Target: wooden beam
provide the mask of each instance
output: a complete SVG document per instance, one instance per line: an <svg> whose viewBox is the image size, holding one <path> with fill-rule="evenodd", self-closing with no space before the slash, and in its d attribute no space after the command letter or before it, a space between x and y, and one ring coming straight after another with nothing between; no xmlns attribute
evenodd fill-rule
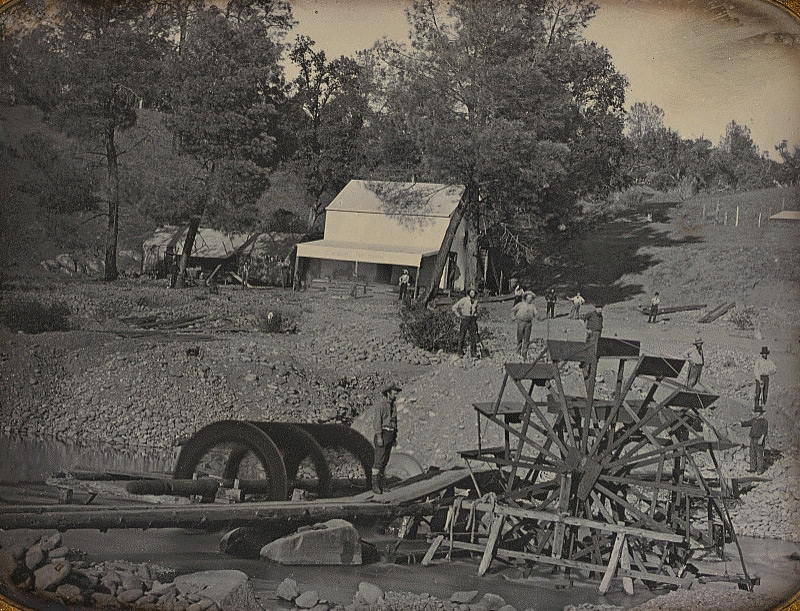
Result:
<svg viewBox="0 0 800 611"><path fill-rule="evenodd" d="M625 535L621 533L617 534L611 553L609 561L598 588L599 593L603 595L607 593L618 566L623 544L625 541Z"/></svg>
<svg viewBox="0 0 800 611"><path fill-rule="evenodd" d="M505 518L503 514L493 514L493 519L490 528L487 543L478 570L478 575L483 576L488 570L495 553L502 528Z"/></svg>

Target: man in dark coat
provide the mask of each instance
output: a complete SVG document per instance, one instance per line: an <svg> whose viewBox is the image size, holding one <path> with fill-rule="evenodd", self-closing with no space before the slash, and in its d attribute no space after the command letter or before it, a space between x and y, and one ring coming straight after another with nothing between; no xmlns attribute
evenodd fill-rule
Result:
<svg viewBox="0 0 800 611"><path fill-rule="evenodd" d="M764 473L765 469L764 459L766 438L768 433L768 423L763 414L763 407L756 405L753 418L742 422L741 426L750 428L750 465L748 471L760 474Z"/></svg>
<svg viewBox="0 0 800 611"><path fill-rule="evenodd" d="M373 426L375 450L374 462L372 469L372 491L376 494L383 494L383 487L384 472L389 460L392 447L396 444L397 430L397 415L396 402L397 394L403 389L395 383L390 383L381 390L383 398L375 407L373 418Z"/></svg>
<svg viewBox="0 0 800 611"><path fill-rule="evenodd" d="M603 308L602 304L597 304L593 310L585 314L581 317L585 321L587 335L586 342L589 348L588 352L591 360L584 369L584 373L586 378L595 376L596 372L599 345L599 341L602 333L603 325Z"/></svg>

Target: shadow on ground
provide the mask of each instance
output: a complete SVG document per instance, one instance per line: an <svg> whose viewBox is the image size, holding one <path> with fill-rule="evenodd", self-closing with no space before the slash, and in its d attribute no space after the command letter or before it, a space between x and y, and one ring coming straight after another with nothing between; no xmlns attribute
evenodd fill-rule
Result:
<svg viewBox="0 0 800 611"><path fill-rule="evenodd" d="M669 221L678 202L644 204L623 216L610 220L603 220L584 228L580 234L555 241L543 253L543 259L522 274L523 285L530 286L538 293L542 293L550 287L555 287L561 296L573 296L578 289L588 302L608 304L623 301L644 291L641 284L623 284L620 279L629 274L638 274L660 263L653 255L640 252L643 247L667 247L700 242L700 237L689 236L679 239L674 239L662 224Z"/></svg>

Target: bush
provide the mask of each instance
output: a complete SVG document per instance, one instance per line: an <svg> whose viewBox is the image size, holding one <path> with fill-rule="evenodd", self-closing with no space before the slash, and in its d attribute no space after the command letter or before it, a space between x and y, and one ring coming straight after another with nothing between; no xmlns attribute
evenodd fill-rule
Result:
<svg viewBox="0 0 800 611"><path fill-rule="evenodd" d="M453 353L457 351L458 341L456 322L449 308L430 310L418 307L404 306L400 310L401 321L400 328L403 339L413 345L432 352L440 350Z"/></svg>
<svg viewBox="0 0 800 611"><path fill-rule="evenodd" d="M257 325L260 331L267 333L293 333L297 331L296 318L294 314L286 310L276 309L263 311L258 314Z"/></svg>
<svg viewBox="0 0 800 611"><path fill-rule="evenodd" d="M49 305L43 303L35 299L18 299L4 303L0 309L0 322L12 331L21 331L29 334L33 334L51 331L65 331L69 329L69 323L67 318L71 312L65 302L57 301Z"/></svg>
<svg viewBox="0 0 800 611"><path fill-rule="evenodd" d="M750 307L745 307L743 308L734 308L731 313L730 319L738 330L749 330L755 327L753 318L755 313L754 309Z"/></svg>

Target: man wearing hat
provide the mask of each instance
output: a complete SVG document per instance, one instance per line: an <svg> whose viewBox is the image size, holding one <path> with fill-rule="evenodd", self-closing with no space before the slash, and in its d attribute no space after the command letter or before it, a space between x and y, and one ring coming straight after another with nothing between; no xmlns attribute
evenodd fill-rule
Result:
<svg viewBox="0 0 800 611"><path fill-rule="evenodd" d="M524 300L513 306L512 311L514 320L517 322L517 332L516 336L517 342L517 351L523 359L526 359L529 346L533 320L538 317L538 311L533 303L535 295L532 291L526 291L524 295Z"/></svg>
<svg viewBox="0 0 800 611"><path fill-rule="evenodd" d="M770 352L767 346L761 348L761 356L755 360L754 370L755 380L755 388L754 409L758 410L760 406L765 406L767 401L769 385L769 377L777 372L777 368L773 361L768 356Z"/></svg>
<svg viewBox="0 0 800 611"><path fill-rule="evenodd" d="M374 461L372 469L372 491L376 494L382 494L384 471L389 460L392 447L396 443L397 427L397 410L395 404L398 392L402 390L396 383L390 383L380 390L384 398L376 405L373 418L373 424L375 451Z"/></svg>
<svg viewBox="0 0 800 611"><path fill-rule="evenodd" d="M410 280L410 275L408 270L404 269L402 274L399 278L399 299L402 300L407 296Z"/></svg>
<svg viewBox="0 0 800 611"><path fill-rule="evenodd" d="M702 338L698 336L694 341L693 346L686 351L682 356L688 362L689 366L686 385L691 388L695 386L699 383L704 363L703 344Z"/></svg>
<svg viewBox="0 0 800 611"><path fill-rule="evenodd" d="M581 316L586 326L586 343L589 348L589 356L591 361L582 366L584 372L584 377L588 379L596 377L597 361L598 357L599 343L603 328L603 304L597 303L593 310Z"/></svg>

